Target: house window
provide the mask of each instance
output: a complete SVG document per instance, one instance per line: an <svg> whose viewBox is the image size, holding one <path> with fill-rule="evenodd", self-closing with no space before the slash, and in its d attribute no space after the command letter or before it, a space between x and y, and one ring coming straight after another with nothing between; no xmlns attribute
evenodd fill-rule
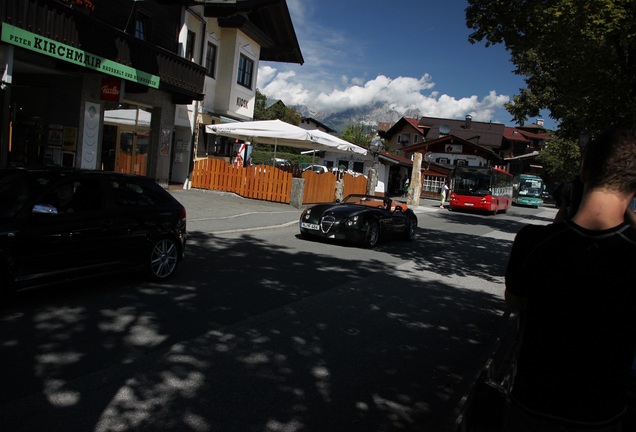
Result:
<svg viewBox="0 0 636 432"><path fill-rule="evenodd" d="M467 161L463 159L458 159L455 161L455 165L460 166L464 166L468 165Z"/></svg>
<svg viewBox="0 0 636 432"><path fill-rule="evenodd" d="M185 53L185 58L189 60L193 60L194 58L194 50L195 40L196 34L192 31L188 30L187 35Z"/></svg>
<svg viewBox="0 0 636 432"><path fill-rule="evenodd" d="M401 145L405 146L405 145L409 144L410 138L410 134L405 133L398 136L398 141Z"/></svg>
<svg viewBox="0 0 636 432"><path fill-rule="evenodd" d="M438 158L437 161L439 163L449 164L449 159L447 158Z"/></svg>
<svg viewBox="0 0 636 432"><path fill-rule="evenodd" d="M339 160L337 161L338 165L337 168L340 169L348 170L349 168L349 160L345 160Z"/></svg>
<svg viewBox="0 0 636 432"><path fill-rule="evenodd" d="M141 13L136 13L135 17L134 26L134 35L137 39L144 40L148 40L149 26L149 17Z"/></svg>
<svg viewBox="0 0 636 432"><path fill-rule="evenodd" d="M418 141L418 135L414 135L413 138L413 144L416 144Z"/></svg>
<svg viewBox="0 0 636 432"><path fill-rule="evenodd" d="M239 67L238 72L237 83L247 88L251 89L252 83L252 77L254 65L254 62L245 56L241 54L239 61Z"/></svg>
<svg viewBox="0 0 636 432"><path fill-rule="evenodd" d="M217 46L209 42L208 42L207 46L206 59L206 72L209 77L215 78L215 70L217 50Z"/></svg>

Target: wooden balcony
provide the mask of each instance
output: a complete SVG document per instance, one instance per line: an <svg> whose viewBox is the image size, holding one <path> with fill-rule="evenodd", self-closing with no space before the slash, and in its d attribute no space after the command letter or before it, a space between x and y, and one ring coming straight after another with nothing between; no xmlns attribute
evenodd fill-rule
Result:
<svg viewBox="0 0 636 432"><path fill-rule="evenodd" d="M181 57L167 49L139 39L97 18L99 14L71 7L61 2L53 0L46 1L38 0L1 0L0 5L0 21L30 32L140 70L158 76L160 80L160 90L171 93L175 104L184 104L203 99L205 68ZM105 8L114 6L113 0L106 2L95 1L96 9L101 6ZM129 91L147 91L142 85L126 85ZM59 61L60 68L79 68L71 64Z"/></svg>

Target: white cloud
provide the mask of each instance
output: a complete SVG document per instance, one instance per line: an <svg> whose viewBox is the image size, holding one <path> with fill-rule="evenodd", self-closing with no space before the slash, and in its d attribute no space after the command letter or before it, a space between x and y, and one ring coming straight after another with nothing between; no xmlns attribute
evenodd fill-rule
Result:
<svg viewBox="0 0 636 432"><path fill-rule="evenodd" d="M493 91L481 98L475 95L468 97L457 98L434 90L435 84L429 74L424 74L421 78L403 77L391 78L383 75L367 80L359 77L349 78L343 75L330 83L327 76L314 75L310 77L304 74L301 80L293 70L281 72L270 66L261 66L258 75L258 89L270 98L279 99L289 106L302 105L324 113L337 113L345 110L372 106L377 103L387 104L400 114L416 111L421 115L445 118L461 118L470 113L476 121L490 121L497 110L501 110L504 104L510 100L510 96L500 95Z"/></svg>

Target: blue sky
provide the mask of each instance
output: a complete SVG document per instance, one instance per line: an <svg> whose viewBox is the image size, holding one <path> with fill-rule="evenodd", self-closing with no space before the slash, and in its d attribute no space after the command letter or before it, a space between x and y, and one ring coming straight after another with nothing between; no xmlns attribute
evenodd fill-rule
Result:
<svg viewBox="0 0 636 432"><path fill-rule="evenodd" d="M524 85L523 79L512 72L514 68L505 49L499 45L486 48L483 43L474 45L467 42L470 31L465 24L466 0L400 0L371 2L359 0L286 0L305 61L304 65L269 62L260 62L257 87L268 97L281 100L288 105L306 105L321 112L335 112L379 102L390 102L400 114L414 109L422 116L461 119L470 113L476 121L491 121L512 126L511 116L503 107ZM546 112L542 112L545 126L554 129L556 125ZM537 118L530 118L527 123L534 123Z"/></svg>

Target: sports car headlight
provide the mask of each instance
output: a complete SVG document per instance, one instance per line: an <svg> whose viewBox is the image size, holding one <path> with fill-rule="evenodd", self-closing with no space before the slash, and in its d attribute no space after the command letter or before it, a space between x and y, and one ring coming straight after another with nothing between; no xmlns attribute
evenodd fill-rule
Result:
<svg viewBox="0 0 636 432"><path fill-rule="evenodd" d="M310 218L311 210L312 209L308 209L304 212L303 217L304 219L308 219Z"/></svg>
<svg viewBox="0 0 636 432"><path fill-rule="evenodd" d="M347 220L345 223L346 226L352 226L356 225L358 220L358 216L357 215Z"/></svg>

